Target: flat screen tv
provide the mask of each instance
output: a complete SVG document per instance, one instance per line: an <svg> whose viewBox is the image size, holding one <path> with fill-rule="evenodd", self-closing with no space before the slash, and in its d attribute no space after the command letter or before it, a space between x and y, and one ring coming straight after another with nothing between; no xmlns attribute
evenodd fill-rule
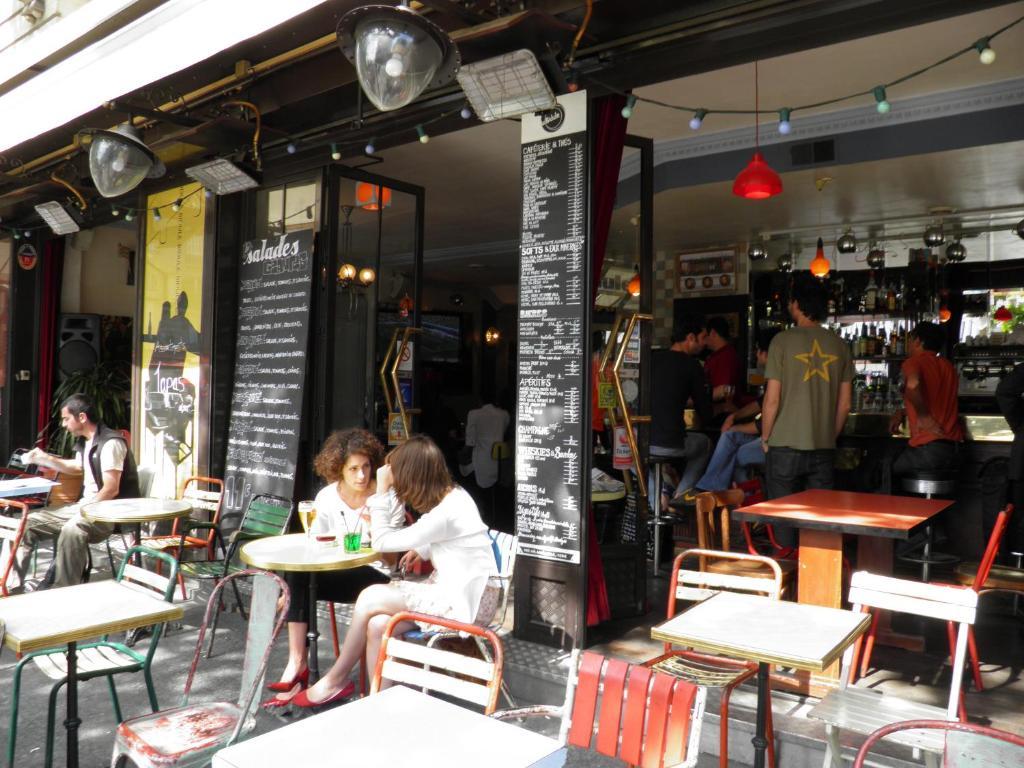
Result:
<svg viewBox="0 0 1024 768"><path fill-rule="evenodd" d="M422 332L412 337L420 346L420 360L424 362L442 362L459 363L462 344L462 315L456 314L426 312L421 314ZM409 319L400 317L397 312L382 311L377 314L377 343L380 357L388 344L395 328L405 328L409 323Z"/></svg>

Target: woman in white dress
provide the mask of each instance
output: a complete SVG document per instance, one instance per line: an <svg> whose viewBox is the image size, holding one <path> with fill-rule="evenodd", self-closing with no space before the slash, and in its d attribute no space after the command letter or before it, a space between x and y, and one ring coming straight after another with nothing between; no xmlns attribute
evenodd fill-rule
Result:
<svg viewBox="0 0 1024 768"><path fill-rule="evenodd" d="M430 438L417 434L388 454L387 464L377 472L377 493L369 499L373 545L378 552L406 552L399 564L406 570L422 560L431 560L435 572L424 582L403 581L366 587L356 601L352 621L338 659L319 682L294 696L291 704L306 708L341 702L355 691L348 677L363 654L371 664L376 661L384 629L393 614L408 610L437 615L468 623L488 623L497 608L498 589L487 583L497 572L490 536L469 493L453 483L442 452ZM405 505L423 513L419 520L407 528L400 527ZM411 624L395 628L398 633L414 628Z"/></svg>
<svg viewBox="0 0 1024 768"><path fill-rule="evenodd" d="M328 437L314 462L316 473L328 483L316 496L314 504L316 516L311 526L314 532L330 532L338 536L347 531L362 531L365 537L369 531L369 510L367 504L376 487L374 475L384 462L384 448L368 430L351 428L334 432ZM290 571L283 576L289 584L291 597L288 619L289 657L279 681L266 686L278 695L264 702L264 708L287 706L294 694L308 685L307 646L309 574ZM374 584L387 584L388 576L369 566L319 574L317 582L319 599L351 604L365 588Z"/></svg>

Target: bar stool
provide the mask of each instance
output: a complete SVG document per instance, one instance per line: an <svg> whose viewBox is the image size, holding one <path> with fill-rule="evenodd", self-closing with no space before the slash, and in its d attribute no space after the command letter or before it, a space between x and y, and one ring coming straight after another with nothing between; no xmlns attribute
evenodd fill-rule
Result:
<svg viewBox="0 0 1024 768"><path fill-rule="evenodd" d="M648 466L653 474L653 481L649 489L649 499L652 509L652 516L649 524L652 530L653 542L653 558L652 575L657 576L659 572L661 552L661 542L660 529L667 526L673 526L679 523L679 518L671 514L663 514L661 510L662 480L662 466L666 464L672 464L682 471L685 466L686 458L679 456L669 456L650 454L648 458Z"/></svg>
<svg viewBox="0 0 1024 768"><path fill-rule="evenodd" d="M902 491L924 496L927 500L937 496L945 498L955 498L956 488L956 481L945 473L927 472L922 471L902 477ZM951 567L961 561L959 557L946 553L932 552L934 531L931 522L925 528L925 540L920 555L904 554L898 557L901 561L921 564L921 578L926 584L930 579L931 566Z"/></svg>

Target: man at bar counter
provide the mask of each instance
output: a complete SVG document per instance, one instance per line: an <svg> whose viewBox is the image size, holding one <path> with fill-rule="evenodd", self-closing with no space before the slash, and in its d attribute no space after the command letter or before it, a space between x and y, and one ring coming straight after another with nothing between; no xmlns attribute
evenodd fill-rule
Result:
<svg viewBox="0 0 1024 768"><path fill-rule="evenodd" d="M711 448L711 441L705 434L686 430L685 409L691 399L701 426L710 425L712 418L712 409L704 371L696 356L704 348L705 334L703 323L697 318L691 317L682 320L673 332L669 350L655 350L652 356L652 393L650 443L650 456L685 459L685 467L676 488L677 497L693 485L706 466Z"/></svg>
<svg viewBox="0 0 1024 768"><path fill-rule="evenodd" d="M794 279L788 310L796 326L778 334L770 344L765 374L766 388L762 408L762 443L766 452L765 496L772 499L811 489L831 489L834 485L834 456L836 441L845 423L851 404L853 368L849 347L836 334L820 325L826 318L828 297L825 284L804 272ZM777 539L784 546L796 545L796 533L790 526L776 526Z"/></svg>
<svg viewBox="0 0 1024 768"><path fill-rule="evenodd" d="M922 472L943 472L955 469L959 445L964 437L958 410L958 377L954 366L939 354L946 337L943 329L935 323L923 322L917 324L908 336L908 356L901 368L904 381L904 408L892 415L890 429L895 433L900 429L906 417L911 435L908 444L892 463L891 475L895 477Z"/></svg>
<svg viewBox="0 0 1024 768"><path fill-rule="evenodd" d="M751 400L743 395L743 372L739 354L730 340L729 325L725 317L715 316L706 320L706 345L711 354L705 359L704 370L712 396L714 412L718 414L728 414L736 411L738 406L745 405Z"/></svg>
<svg viewBox="0 0 1024 768"><path fill-rule="evenodd" d="M61 409L62 426L76 439L74 459L64 459L35 448L23 455L23 462L51 468L69 475L83 475L82 495L79 503L56 509L45 509L30 513L17 569L25 584L25 591L72 585L82 582L87 565L89 544L101 542L111 534L113 525L88 521L81 515L80 506L86 503L118 498L134 498L140 496L137 471L135 461L124 437L98 420L92 399L83 394L74 394L64 402ZM24 582L26 561L38 539L57 536L54 560L42 582Z"/></svg>

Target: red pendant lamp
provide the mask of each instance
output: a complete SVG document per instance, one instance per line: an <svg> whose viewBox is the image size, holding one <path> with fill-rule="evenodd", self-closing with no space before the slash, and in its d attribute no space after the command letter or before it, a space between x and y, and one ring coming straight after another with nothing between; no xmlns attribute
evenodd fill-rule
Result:
<svg viewBox="0 0 1024 768"><path fill-rule="evenodd" d="M1012 320L1013 316L1010 310L1005 305L1001 305L995 312L993 316L994 320L1004 323Z"/></svg>
<svg viewBox="0 0 1024 768"><path fill-rule="evenodd" d="M733 186L733 195L747 199L764 199L772 197L781 193L783 188L781 178L765 161L759 150L759 105L758 62L755 60L755 152L750 162L735 178Z"/></svg>

